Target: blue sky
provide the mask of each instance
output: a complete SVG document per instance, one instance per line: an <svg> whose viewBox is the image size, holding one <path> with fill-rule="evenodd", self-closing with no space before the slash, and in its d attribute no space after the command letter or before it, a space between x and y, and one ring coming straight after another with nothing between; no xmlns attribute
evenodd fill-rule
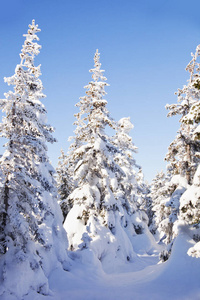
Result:
<svg viewBox="0 0 200 300"><path fill-rule="evenodd" d="M35 62L42 65L42 75L41 79L45 88L44 92L47 96L44 102L48 112L48 122L56 128L54 136L58 139L58 143L49 146L49 156L55 168L61 147L66 152L69 146L68 137L72 135L75 128L72 124L75 120L73 115L77 112L75 105L85 93L84 86L91 80L91 75L88 71L93 67L93 58L96 48L101 54L101 64L110 85L107 90L108 109L115 120L130 116L135 127L131 133L134 143L138 148L138 152L135 156L137 163L141 165L146 179L150 181L160 169L165 170L164 158L170 143L174 138L179 127L178 118L167 118L166 103L176 103L175 91L186 83L189 77L185 69L191 57L190 53L195 51L196 47L200 42L200 20L199 16L200 0L186 1L182 0L101 0L72 0L34 0L9 0L1 2L0 19L0 99L10 88L3 81L4 76L13 76L16 64L20 62L19 54L24 40L23 34L27 32L28 26L34 18L42 31L39 35L42 49Z"/></svg>

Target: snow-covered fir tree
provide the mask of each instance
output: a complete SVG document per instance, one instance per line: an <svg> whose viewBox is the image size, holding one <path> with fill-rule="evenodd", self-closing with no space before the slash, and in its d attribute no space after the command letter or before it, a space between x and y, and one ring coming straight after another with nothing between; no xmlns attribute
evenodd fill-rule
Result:
<svg viewBox="0 0 200 300"><path fill-rule="evenodd" d="M152 222L150 226L150 229L153 234L156 234L157 231L160 223L164 218L165 220L166 213L166 209L164 204L163 206L163 201L166 197L167 198L166 190L163 189L163 188L166 184L166 176L164 172L162 171L158 173L157 173L155 177L152 181L151 186L151 191L149 195L151 199L152 203L152 209L153 213Z"/></svg>
<svg viewBox="0 0 200 300"><path fill-rule="evenodd" d="M199 112L200 104L199 106L200 94L200 65L199 61L200 51L200 45L198 45L195 54L192 53L192 59L188 65L187 65L186 69L190 74L190 79L188 80L188 84L183 87L183 89L179 89L177 94L178 96L178 104L169 105L166 107L170 110L169 115L170 116L178 114L181 115L180 121L181 125L178 135L174 141L170 146L169 151L165 159L170 162L169 169L170 167L170 172L174 175L178 174L182 177L186 178L188 184L191 185L192 184L194 175L200 162L200 158L199 154L200 150L200 144L198 136Z"/></svg>
<svg viewBox="0 0 200 300"><path fill-rule="evenodd" d="M200 193L200 168L199 164L200 160L200 123L200 72L200 63L196 61L200 54L200 45L198 45L196 51L195 55L193 55L193 59L189 66L189 70L191 73L191 77L190 81L191 87L191 97L193 97L193 103L184 117L182 122L189 126L190 130L190 142L193 148L193 153L194 157L193 159L194 163L193 170L196 170L192 183L187 190L180 199L180 212L179 219L177 223L181 223L182 221L192 227L194 232L193 238L197 242L195 246L189 250L188 254L192 256L200 257Z"/></svg>
<svg viewBox="0 0 200 300"><path fill-rule="evenodd" d="M133 155L137 152L137 147L133 144L132 139L129 133L132 128L134 127L129 118L123 118L118 121L116 128L116 133L113 139L114 144L120 151L116 151L114 158L117 163L121 168L124 174L124 176L119 177L118 188L115 193L115 197L121 201L123 209L122 225L124 229L128 235L134 247L134 236L137 234L145 234L148 230L147 226L149 221L148 217L146 213L146 206L144 202L147 204L145 196L145 192L147 195L147 191L145 188L144 180L139 181L138 178L138 174L141 174L141 167L137 165ZM141 201L143 206L144 207L140 207L139 202L141 205Z"/></svg>
<svg viewBox="0 0 200 300"><path fill-rule="evenodd" d="M5 94L5 99L0 100L0 106L5 115L0 126L1 135L7 139L6 149L1 159L0 163L3 180L0 198L1 208L3 208L0 238L0 266L2 293L6 290L20 299L32 289L39 293L49 294L48 277L53 268L60 266L66 268L69 260L67 254L67 237L62 225L62 213L58 204L58 196L54 178L54 170L49 161L46 142L54 143L55 139L52 135L53 129L46 121L46 110L40 99L44 98L42 81L38 78L41 74L39 66L34 65L35 56L39 54L41 46L36 43L39 39L37 35L40 30L33 20L25 37L25 41L20 54L21 62L17 65L13 76L5 79L8 85L14 85L14 90ZM20 280L21 275L26 280Z"/></svg>
<svg viewBox="0 0 200 300"><path fill-rule="evenodd" d="M137 186L136 177L136 173L137 167L136 162L133 156L137 149L132 142L132 138L130 137L129 132L133 127L133 125L130 121L130 118L122 118L117 122L116 127L116 133L113 139L114 145L120 150L115 153L114 157L115 161L121 168L125 176L121 176L119 179L120 188L117 189L115 197L119 199L127 212L131 214L137 210L136 200Z"/></svg>
<svg viewBox="0 0 200 300"><path fill-rule="evenodd" d="M71 156L69 155L65 155L63 150L61 150L61 155L59 158L57 170L57 184L58 190L60 197L60 205L63 213L64 221L70 209L72 208L73 204L70 200L67 199L70 194L74 189L75 183L73 179L73 173L74 165L73 161L70 160Z"/></svg>
<svg viewBox="0 0 200 300"><path fill-rule="evenodd" d="M106 106L107 102L104 98L105 94L106 79L103 74L99 60L99 54L97 49L94 59L94 69L90 70L93 80L86 87L86 96L82 97L77 105L81 111L76 116L77 120L76 123L77 127L75 131L74 143L71 146L71 161L75 161L74 168L74 181L77 182L73 191L68 197L66 201L72 203L73 206L67 215L64 225L68 233L69 245L71 250L90 248L98 259L103 262L107 259L117 257L125 261L130 260L134 257L134 252L130 241L128 237L125 233L121 225L121 221L123 209L120 201L114 197L118 187L118 177L125 175L119 165L114 160L114 155L118 150L111 142L105 131L106 125L115 128L115 124L110 116Z"/></svg>
<svg viewBox="0 0 200 300"><path fill-rule="evenodd" d="M185 192L187 185L187 181L182 177L175 175L171 177L169 173L165 175L162 170L161 172L157 174L155 178L152 182L152 186L150 195L152 200L152 209L154 213L153 218L152 224L150 228L151 232L155 234L158 240L165 243L167 245L166 250L162 251L159 257L164 261L168 258L171 252L172 247L174 239L176 235L173 229L174 224L178 217L179 209L179 202L181 195Z"/></svg>
<svg viewBox="0 0 200 300"><path fill-rule="evenodd" d="M167 212L168 212L165 219L164 217L163 220L159 225L159 230L160 232L164 232L164 237L165 237L163 241L168 245L168 251L171 252L171 248L173 244L173 241L176 235L173 228L174 224L178 218L179 213L180 199L183 194L186 190L188 185L187 184L187 180L179 175L176 175L171 178L172 179L168 182L169 183L165 185L164 190L166 190L168 198L167 196L163 202L163 203Z"/></svg>
<svg viewBox="0 0 200 300"><path fill-rule="evenodd" d="M200 144L198 139L193 137L198 135L198 122L194 121L194 116L198 119L198 110L200 94L199 82L200 75L199 73L200 69L198 61L200 50L200 46L198 46L194 55L192 53L192 59L186 68L186 70L190 72L190 78L187 85L184 85L182 89L178 89L177 95L179 103L165 106L169 111L168 116L180 115L180 128L177 135L174 140L170 145L165 159L168 163L167 170L169 179L164 188L167 192L167 194L163 200L159 204L161 209L161 203L164 204L164 208L167 212L166 218L160 223L159 227L160 229L166 237L164 241L167 243L170 251L173 241L177 234L176 226L174 227L175 221L177 223L183 218L182 211L188 209L188 214L190 214L189 206L183 208L182 201L185 203L185 196L193 181L194 176L200 161L199 150L200 152ZM156 217L159 221L159 208L156 212ZM187 204L191 203L189 200Z"/></svg>
<svg viewBox="0 0 200 300"><path fill-rule="evenodd" d="M188 188L185 192L180 199L180 208L179 217L174 226L175 228L176 234L180 234L178 233L181 232L182 228L183 227L185 231L190 231L191 235L191 236L196 243L195 244L195 245L188 250L188 255L195 257L200 257L200 165L199 165L194 176L193 183Z"/></svg>
<svg viewBox="0 0 200 300"><path fill-rule="evenodd" d="M153 215L152 206L152 200L150 196L150 185L145 181L143 172L141 167L140 167L137 173L136 179L137 183L137 203L138 209L145 212L148 218L148 226L151 226L152 222Z"/></svg>
<svg viewBox="0 0 200 300"><path fill-rule="evenodd" d="M154 215L151 229L155 234L158 229L159 235L159 240L163 241L167 244L171 243L172 239L172 232L173 222L170 216L172 211L168 204L171 200L171 196L173 193L175 189L171 183L169 177L168 177L161 171L162 172L158 173L152 182L151 196L152 200L152 210L154 211Z"/></svg>
<svg viewBox="0 0 200 300"><path fill-rule="evenodd" d="M116 124L111 117L106 107L107 102L104 98L107 84L99 60L99 54L97 49L94 59L95 64L93 69L90 70L93 80L86 87L86 96L80 98L80 102L76 105L81 110L75 115L77 120L75 123L76 127L74 141L70 146L70 150L65 161L67 166L71 166L67 176L72 178L74 190L71 193L61 204L65 211L71 206L71 208L67 215L64 225L68 234L69 246L71 250L82 249L87 249L92 250L93 255L101 261L104 268L106 269L107 261L112 260L114 266L114 259L124 262L131 261L135 256L133 237L137 236L137 233L144 233L146 244L152 245L150 241L151 237L147 227L147 218L144 212L139 211L135 203L135 194L136 186L134 166L135 166L135 161L132 155L136 149L128 133L133 126L128 118L124 118ZM106 129L109 127L118 131L114 137L107 136Z"/></svg>
<svg viewBox="0 0 200 300"><path fill-rule="evenodd" d="M195 169L194 181L193 179L192 184L188 189L181 199L180 210L180 218L186 221L190 224L195 224L199 223L200 219L200 212L199 207L200 203L199 199L199 186L200 182L199 177L200 150L200 100L200 63L197 62L197 59L200 55L200 45L198 45L196 51L195 55L193 55L193 59L188 68L191 73L191 78L189 84L191 85L190 90L191 98L193 99L193 103L185 115L182 121L187 126L189 126L190 132L189 131L190 139L190 143L192 150L192 158L193 164L192 169L193 173ZM195 193L191 192L195 190Z"/></svg>
<svg viewBox="0 0 200 300"><path fill-rule="evenodd" d="M196 226L200 224L200 167L199 165L196 172L194 177L193 184L189 186L187 190L183 195L180 200L180 213L179 220L184 220L187 224L194 225Z"/></svg>
<svg viewBox="0 0 200 300"><path fill-rule="evenodd" d="M167 105L166 107L169 111L168 116L179 115L181 116L180 119L181 126L177 136L170 146L166 158L166 160L170 162L171 173L175 174L179 174L187 179L188 184L192 184L192 180L197 168L200 161L199 156L195 154L200 151L200 144L198 139L193 139L193 135L197 128L197 123L193 121L194 115L198 120L198 113L200 94L200 65L198 61L200 54L200 45L197 46L195 54L192 53L192 59L188 65L187 65L186 69L190 74L190 78L187 85L184 85L182 89L178 89L177 95L178 97L178 104Z"/></svg>
<svg viewBox="0 0 200 300"><path fill-rule="evenodd" d="M175 222L178 218L179 213L180 199L182 195L188 187L188 182L189 178L188 176L189 172L188 165L186 161L186 151L187 147L182 136L182 133L179 132L174 141L170 145L165 159L169 162L167 166L167 175L164 181L164 186L161 188L160 193L162 196L163 200L154 208L158 226L158 230L163 238L162 239L168 246L168 253L170 253L176 233L174 232L173 227ZM162 216L162 210L165 213Z"/></svg>

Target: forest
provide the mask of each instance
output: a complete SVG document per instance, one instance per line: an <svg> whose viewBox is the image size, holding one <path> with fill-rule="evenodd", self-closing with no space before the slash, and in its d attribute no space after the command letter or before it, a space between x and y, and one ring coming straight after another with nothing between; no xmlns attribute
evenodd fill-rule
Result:
<svg viewBox="0 0 200 300"><path fill-rule="evenodd" d="M6 139L5 150L0 159L0 298L4 300L25 299L76 299L103 299L107 300L122 299L200 299L200 164L200 61L200 45L198 45L187 66L188 80L177 92L177 103L165 105L169 116L179 115L179 130L174 133L175 138L171 143L164 159L167 163L166 171L160 171L150 184L145 181L142 168L135 160L136 147L129 132L134 128L130 117L122 117L119 121L115 121L108 110L105 89L109 85L101 67L99 50L94 53L94 66L90 71L92 79L85 87L85 96L81 97L76 105L78 112L74 115L75 135L69 138L70 146L66 154L62 149L56 171L53 167L48 156L47 144L57 142L53 135L54 129L47 121L47 111L42 101L45 96L41 78L41 65L35 66L35 57L40 53L39 36L40 29L33 19L29 27L20 55L20 63L16 66L14 75L3 79L13 89L4 94L6 99L0 99L0 106L3 116L0 126L1 137Z"/></svg>

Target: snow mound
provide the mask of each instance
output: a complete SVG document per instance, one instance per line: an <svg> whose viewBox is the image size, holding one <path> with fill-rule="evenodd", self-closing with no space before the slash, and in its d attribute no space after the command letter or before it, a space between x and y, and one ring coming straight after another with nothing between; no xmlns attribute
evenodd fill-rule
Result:
<svg viewBox="0 0 200 300"><path fill-rule="evenodd" d="M183 225L175 241L170 258L165 263L157 264L158 259L154 256L139 257L140 259L131 264L133 269L130 271L130 264L121 266L122 273L108 274L104 273L101 266L94 257L92 252L89 248L79 252L78 254L74 253L72 271L66 273L60 268L53 271L49 279L50 287L53 292L53 296L48 296L36 295L31 292L23 300L64 300L68 299L73 300L123 300L130 300L134 299L147 300L151 299L156 300L200 300L200 286L199 282L200 274L200 260L187 254L189 248L193 246L194 242L191 238L191 231ZM16 300L11 298L8 300Z"/></svg>

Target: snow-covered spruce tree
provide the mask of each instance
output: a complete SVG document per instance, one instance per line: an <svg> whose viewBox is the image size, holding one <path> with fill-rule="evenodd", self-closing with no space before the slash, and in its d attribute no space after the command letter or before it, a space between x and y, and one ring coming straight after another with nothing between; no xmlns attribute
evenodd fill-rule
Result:
<svg viewBox="0 0 200 300"><path fill-rule="evenodd" d="M188 184L192 184L192 180L198 166L200 159L196 154L200 151L200 144L198 139L193 139L193 133L196 131L197 123L193 121L194 115L198 120L198 113L200 94L200 64L198 61L200 54L200 45L197 46L195 54L192 53L192 59L188 65L187 64L186 70L190 72L190 78L187 85L184 85L182 89L178 89L177 95L178 97L178 104L167 105L166 108L170 110L167 116L179 115L181 116L180 121L181 125L176 138L171 144L167 155L166 160L170 162L171 166L171 171L174 175L179 174L187 179Z"/></svg>
<svg viewBox="0 0 200 300"><path fill-rule="evenodd" d="M82 97L77 105L81 111L76 116L77 120L74 141L75 142L71 145L70 160L75 162L74 169L74 178L76 185L72 193L68 196L67 201L73 202L73 206L67 215L64 225L68 233L69 245L71 250L88 248L93 251L93 255L101 261L105 268L108 260L120 259L122 261L131 260L135 254L130 241L121 224L121 220L123 216L123 209L121 201L115 197L118 187L119 177L124 176L124 172L114 160L115 153L119 151L110 140L105 131L107 125L115 129L115 123L110 117L106 107L107 101L103 98L106 94L104 88L108 85L101 69L101 65L99 61L99 54L97 49L94 59L94 69L90 70L93 80L86 87L86 96Z"/></svg>
<svg viewBox="0 0 200 300"><path fill-rule="evenodd" d="M136 179L136 171L138 167L135 160L133 156L137 149L132 142L132 139L129 134L130 130L133 128L133 124L130 122L130 118L122 118L117 122L116 127L116 133L113 138L113 144L121 151L117 151L114 156L115 162L120 166L124 173L124 175L119 178L120 189L117 189L116 194L116 198L120 199L124 208L125 208L127 212L131 214L137 210L136 201L137 184Z"/></svg>
<svg viewBox="0 0 200 300"><path fill-rule="evenodd" d="M153 221L150 230L156 235L156 239L164 242L167 246L166 250L165 250L160 253L160 257L163 261L167 260L170 254L174 239L175 235L173 228L174 224L178 217L179 205L179 200L181 196L185 191L185 184L187 187L187 182L185 182L183 177L181 181L178 175L172 177L171 178L169 172L166 176L162 171L157 174L155 178L152 182L151 192L150 194L152 201L152 209L154 213L153 217Z"/></svg>
<svg viewBox="0 0 200 300"><path fill-rule="evenodd" d="M180 208L179 217L174 226L177 234L182 230L182 228L188 232L190 232L191 236L196 243L195 244L195 245L188 250L188 255L195 257L200 257L200 165L199 165L194 176L193 183L188 188L185 192L180 199Z"/></svg>
<svg viewBox="0 0 200 300"><path fill-rule="evenodd" d="M186 224L198 226L200 223L200 167L199 165L196 172L194 177L193 184L189 186L187 190L182 196L180 200L180 211L179 220L184 220Z"/></svg>
<svg viewBox="0 0 200 300"><path fill-rule="evenodd" d="M166 208L167 206L168 216L159 224L160 232L163 231L166 237L165 236L164 242L168 245L168 249L171 253L171 248L176 234L173 229L174 224L178 217L179 213L180 199L183 194L186 190L190 181L193 176L193 171L190 172L191 169L188 167L191 161L187 153L188 149L189 149L185 142L184 134L186 134L184 130L182 125L180 131L174 140L170 145L168 149L168 152L165 158L169 163L167 166L167 180L164 188L163 189L167 191L167 196L163 202Z"/></svg>
<svg viewBox="0 0 200 300"><path fill-rule="evenodd" d="M181 197L180 210L180 219L184 220L189 224L198 224L200 221L200 191L199 187L200 183L199 177L200 149L200 100L200 63L197 63L197 59L200 55L200 45L198 45L196 51L195 55L193 55L193 59L189 66L192 65L189 69L191 73L190 83L191 87L190 90L192 100L193 98L193 103L187 112L181 122L187 125L185 126L189 126L190 132L189 131L190 137L190 143L192 148L193 170L195 170L195 175L191 187L189 187L186 193Z"/></svg>
<svg viewBox="0 0 200 300"><path fill-rule="evenodd" d="M68 263L67 251L67 237L62 225L62 213L57 202L58 195L54 179L54 171L48 159L46 142L52 143L56 140L52 137L53 128L46 123L46 110L40 99L44 98L42 82L39 78L40 74L40 66L34 67L34 59L41 47L37 42L39 39L37 35L40 30L33 20L25 37L25 41L20 54L21 62L16 68L13 76L4 80L9 84L14 86L14 90L5 94L6 99L0 100L0 106L5 115L0 126L1 135L7 139L6 150L1 159L0 164L3 175L3 186L0 197L0 202L3 207L2 223L1 227L0 270L1 293L5 292L14 294L20 299L32 289L39 293L49 294L48 277L52 269L62 264L66 268Z"/></svg>
<svg viewBox="0 0 200 300"><path fill-rule="evenodd" d="M151 192L150 195L152 199L152 209L154 213L151 229L152 232L157 235L157 230L159 234L158 240L163 241L167 244L171 243L172 237L172 231L173 223L170 216L172 211L171 209L167 204L172 195L174 191L175 190L171 184L170 179L162 170L160 173L158 173L152 182Z"/></svg>
<svg viewBox="0 0 200 300"><path fill-rule="evenodd" d="M74 189L75 184L73 178L73 176L74 162L70 160L71 156L69 155L65 155L63 150L61 150L61 155L59 158L58 166L56 170L57 170L57 182L58 192L60 196L60 204L63 214L64 218L63 222L64 221L69 211L72 207L73 203L67 200L69 195Z"/></svg>
<svg viewBox="0 0 200 300"><path fill-rule="evenodd" d="M188 188L187 190L180 199L180 210L178 224L183 222L189 226L193 228L193 237L197 244L189 250L188 254L192 256L200 257L200 194L200 166L196 167L200 160L200 154L199 150L200 144L200 100L200 63L197 63L197 58L199 58L200 52L200 45L198 45L194 56L193 68L190 69L192 74L191 85L192 83L192 93L194 100L194 102L183 119L182 122L190 126L190 133L191 143L193 147L194 157L196 163L194 168L196 170L192 184Z"/></svg>
<svg viewBox="0 0 200 300"><path fill-rule="evenodd" d="M174 229L174 224L178 218L180 202L181 197L186 190L188 185L187 184L187 180L179 175L176 175L171 178L167 176L165 180L165 183L163 187L160 192L163 199L157 206L156 215L157 222L158 226L158 230L160 233L162 240L167 246L167 250L169 254L170 254L173 243L176 236ZM153 208L156 209L156 207Z"/></svg>
<svg viewBox="0 0 200 300"><path fill-rule="evenodd" d="M160 223L165 217L162 216L165 215L166 215L166 209L164 204L163 206L163 200L165 200L166 196L166 190L163 189L163 188L166 184L166 176L164 172L162 171L158 173L157 173L155 177L152 181L151 186L151 191L149 195L151 199L152 203L152 209L153 213L152 222L150 226L150 231L154 234L156 234Z"/></svg>
<svg viewBox="0 0 200 300"><path fill-rule="evenodd" d="M189 188L193 181L194 175L200 162L199 158L200 144L198 140L193 138L197 125L190 117L191 108L194 112L198 106L200 94L199 85L199 73L200 69L197 61L200 53L198 45L195 54L192 54L192 59L186 68L190 73L190 78L187 85L182 88L177 90L178 102L179 103L165 106L170 111L167 116L180 115L180 121L181 125L177 135L173 142L170 145L165 159L169 162L167 167L168 171L168 176L170 179L166 187L168 191L168 195L165 201L165 207L168 207L168 216L160 224L164 233L167 235L165 241L169 246L170 251L174 239L177 234L177 230L174 227L174 223L181 218L180 213L180 206L181 198L184 197L185 191Z"/></svg>
<svg viewBox="0 0 200 300"><path fill-rule="evenodd" d="M150 226L152 222L153 215L152 208L152 200L150 196L150 186L147 181L144 180L144 175L141 167L140 167L137 173L136 179L137 183L137 205L139 209L145 212L148 218L148 225Z"/></svg>
<svg viewBox="0 0 200 300"><path fill-rule="evenodd" d="M122 223L133 244L133 237L137 234L141 234L145 232L148 222L148 218L145 212L144 205L145 200L145 196L144 190L142 184L138 180L138 176L141 172L141 168L137 165L135 160L133 156L136 153L137 147L133 144L131 136L129 134L130 130L134 127L129 118L121 118L117 123L116 129L116 133L113 139L114 144L120 151L116 152L114 158L117 163L123 171L125 176L119 177L118 187L119 187L115 193L115 197L121 201L124 210L123 214ZM138 207L139 200L141 200L143 207Z"/></svg>

